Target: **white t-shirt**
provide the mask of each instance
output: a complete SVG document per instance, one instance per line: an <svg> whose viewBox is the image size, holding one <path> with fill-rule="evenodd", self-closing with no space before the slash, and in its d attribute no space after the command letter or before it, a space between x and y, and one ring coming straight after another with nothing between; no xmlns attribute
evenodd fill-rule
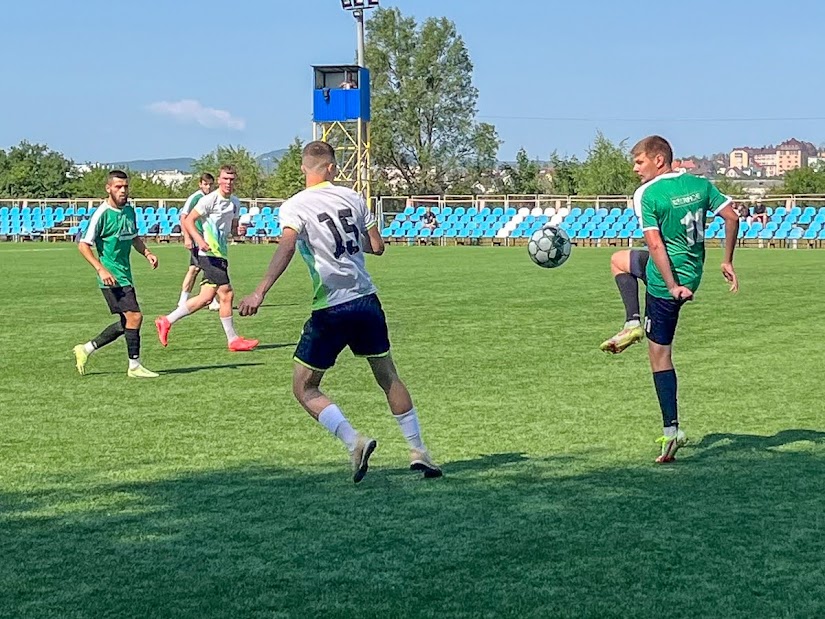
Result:
<svg viewBox="0 0 825 619"><path fill-rule="evenodd" d="M350 189L325 182L302 191L283 203L280 209L280 223L282 228L291 228L298 233L297 248L308 267L314 288L313 310L322 309L344 303L375 293L376 289L366 269L362 242L368 243L367 231L376 225L374 216L369 212L361 195Z"/></svg>
<svg viewBox="0 0 825 619"><path fill-rule="evenodd" d="M217 257L226 259L228 242L232 231L232 223L234 219L238 218L241 204L239 200L234 194L227 198L222 197L217 189L209 194L201 198L193 208L201 217L203 224L203 236L213 251L207 252L199 251L199 255Z"/></svg>

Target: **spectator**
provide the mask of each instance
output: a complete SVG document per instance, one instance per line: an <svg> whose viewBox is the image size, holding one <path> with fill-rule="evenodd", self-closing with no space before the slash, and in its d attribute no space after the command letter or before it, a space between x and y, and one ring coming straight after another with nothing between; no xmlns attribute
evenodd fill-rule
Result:
<svg viewBox="0 0 825 619"><path fill-rule="evenodd" d="M422 218L423 227L431 230L431 231L438 227L436 215L431 212L431 208L427 207L425 212Z"/></svg>
<svg viewBox="0 0 825 619"><path fill-rule="evenodd" d="M752 222L758 222L764 225L767 223L768 219L766 208L763 204L759 203L754 207Z"/></svg>

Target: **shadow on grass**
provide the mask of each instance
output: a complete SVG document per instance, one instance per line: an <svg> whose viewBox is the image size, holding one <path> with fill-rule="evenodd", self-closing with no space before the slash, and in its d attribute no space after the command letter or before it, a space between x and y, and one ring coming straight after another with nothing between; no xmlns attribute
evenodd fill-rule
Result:
<svg viewBox="0 0 825 619"><path fill-rule="evenodd" d="M179 368L175 368L164 370L159 370L160 375L173 374L189 374L203 371L229 369L238 369L253 366L260 366L265 365L264 363L242 363L220 364L197 366Z"/></svg>
<svg viewBox="0 0 825 619"><path fill-rule="evenodd" d="M824 433L793 429L773 436L709 435L670 468L650 465L585 471L586 462L565 454L539 459L516 453L491 454L445 465L445 478L425 481L407 470L382 467L379 458L362 484L352 485L343 453L340 467L251 467L180 475L175 478L0 494L0 616L145 617L534 617L587 616L600 617L821 616L825 610L823 484L825 477Z"/></svg>

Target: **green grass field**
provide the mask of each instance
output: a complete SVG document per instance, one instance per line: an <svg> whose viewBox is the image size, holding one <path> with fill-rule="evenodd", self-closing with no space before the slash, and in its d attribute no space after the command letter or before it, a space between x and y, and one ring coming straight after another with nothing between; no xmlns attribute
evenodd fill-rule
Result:
<svg viewBox="0 0 825 619"><path fill-rule="evenodd" d="M407 448L365 363L345 353L323 384L356 426L380 441L368 476L353 486L344 447L301 410L291 397L291 355L309 309L310 283L304 266L296 260L255 318L236 319L241 335L262 339L259 351L229 354L216 313L203 312L174 326L168 350L158 344L151 319L174 308L187 258L182 246L157 248L161 268L154 272L135 254L137 288L147 319L143 332L143 363L163 375L155 381L128 380L123 340L93 356L87 377L76 374L70 348L95 336L111 319L90 270L72 245L1 245L0 364L0 617L812 617L825 615L825 433L823 410L825 252L746 249L737 256L743 291L730 296L717 269L720 251L711 250L701 294L684 310L676 345L682 423L691 440L674 466L654 466L661 420L643 345L611 358L597 349L621 324L624 314L608 268L610 250L575 248L571 260L557 271L534 267L523 248L390 248L385 256L368 260L390 321L394 356L419 408L425 440L445 471L444 479L423 481L407 470ZM240 296L254 288L275 246L232 247L231 275Z"/></svg>

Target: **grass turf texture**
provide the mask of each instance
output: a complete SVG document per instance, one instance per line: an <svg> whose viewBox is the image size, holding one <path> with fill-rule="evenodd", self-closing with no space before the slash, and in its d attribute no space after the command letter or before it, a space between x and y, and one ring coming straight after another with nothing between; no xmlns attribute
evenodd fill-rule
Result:
<svg viewBox="0 0 825 619"><path fill-rule="evenodd" d="M418 406L425 440L445 470L445 478L426 482L408 470L407 448L365 363L345 352L323 385L357 427L380 441L368 476L358 487L351 484L346 450L291 399L291 354L309 310L310 281L297 259L255 318L236 318L239 334L262 339L259 351L229 354L216 313L204 311L174 326L168 350L158 344L151 319L174 308L189 256L181 246L156 248L161 268L153 273L137 254L132 262L144 312L143 361L163 376L153 381L127 379L123 340L94 355L85 378L75 372L71 346L89 340L111 321L92 274L73 246L0 246L3 272L0 457L0 617L480 617L517 616L680 617L821 616L825 611L823 483L825 476L825 435L822 431L823 253L803 251L741 251L737 257L743 292L729 296L717 270L720 251L709 251L705 280L696 301L685 307L675 345L683 425L692 441L673 466L654 466L661 422L643 345L612 358L600 352L597 344L620 328L624 314L608 268L610 250L578 249L558 271L533 266L524 248L390 248L385 257L369 259L390 323L394 356ZM240 296L252 291L275 246L232 247L231 275Z"/></svg>

